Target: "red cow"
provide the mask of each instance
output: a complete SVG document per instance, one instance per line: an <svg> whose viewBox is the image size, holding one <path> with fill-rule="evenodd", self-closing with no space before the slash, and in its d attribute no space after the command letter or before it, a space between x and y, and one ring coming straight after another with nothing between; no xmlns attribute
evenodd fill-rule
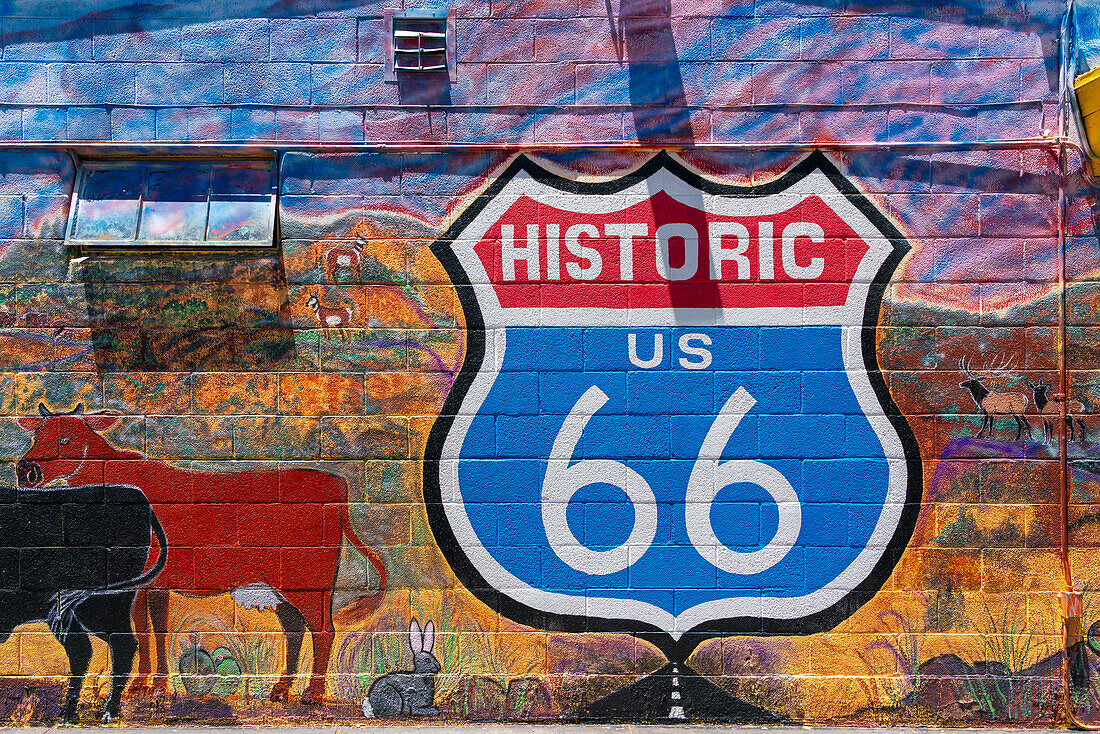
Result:
<svg viewBox="0 0 1100 734"><path fill-rule="evenodd" d="M334 635L331 616L332 591L339 563L341 541L345 535L380 575L380 590L353 603L365 614L376 609L386 588L386 571L380 559L355 536L348 519L345 480L325 472L292 468L225 473L182 470L134 451L115 448L98 434L116 423L120 416L102 413L84 414L82 403L73 413L53 414L40 404L40 416L19 418L20 427L35 433L33 444L16 466L20 486L39 487L60 481L69 485L126 484L140 488L147 496L168 537L168 561L158 578L138 594L134 607L135 628L140 638L137 685L149 685L150 654L146 623L149 619L156 645L156 674L151 681L154 688L166 689L168 668L165 644L168 621L168 590L199 597L230 591L238 605L260 608L273 607L287 640L287 669L271 692L271 700L287 701L306 628L314 635L312 679L303 696L304 703L319 703L324 693L325 676Z"/></svg>

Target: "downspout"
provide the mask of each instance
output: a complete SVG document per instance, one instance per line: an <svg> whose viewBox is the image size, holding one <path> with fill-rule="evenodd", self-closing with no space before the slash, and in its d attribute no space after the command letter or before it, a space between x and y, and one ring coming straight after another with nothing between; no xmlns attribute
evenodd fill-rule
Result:
<svg viewBox="0 0 1100 734"><path fill-rule="evenodd" d="M1060 552L1063 575L1063 590L1058 595L1061 614L1063 643L1063 703L1065 716L1070 726L1080 730L1099 731L1100 726L1085 723L1076 716L1072 700L1072 684L1071 651L1082 639L1083 592L1075 589L1069 554L1069 515L1071 495L1070 469L1068 459L1068 440L1066 427L1067 399L1059 402L1060 524ZM1065 193L1066 165L1066 110L1071 109L1077 120L1075 100L1069 84L1070 64L1076 57L1070 55L1073 11L1073 0L1068 0L1059 41L1060 53L1058 135L1059 146L1058 209L1058 283L1059 287L1057 352L1059 379L1062 393L1068 397L1069 387L1066 354L1067 322L1066 241L1066 221L1068 210ZM1093 184L1090 168L1092 150L1082 129L1085 156L1083 163L1086 179Z"/></svg>
<svg viewBox="0 0 1100 734"><path fill-rule="evenodd" d="M1068 459L1067 431L1065 423L1067 416L1066 401L1060 401L1058 421L1060 475L1060 554L1064 589L1058 595L1061 615L1063 644L1063 700L1065 716L1070 726L1077 729L1093 731L1100 730L1100 726L1088 725L1076 717L1072 700L1072 650L1082 637L1083 593L1075 589L1069 555L1069 516L1071 489ZM1065 229L1066 204L1064 190L1065 166L1065 147L1060 145L1059 200L1058 236L1059 250L1058 347L1057 353L1059 378L1063 393L1068 395L1066 355L1066 252Z"/></svg>
<svg viewBox="0 0 1100 734"><path fill-rule="evenodd" d="M1069 554L1069 514L1071 494L1066 423L1067 415L1066 400L1059 402L1058 422L1060 477L1060 551L1064 589L1058 595L1062 621L1063 649L1063 700L1066 719L1073 728L1091 731L1100 731L1100 726L1087 724L1076 717L1072 701L1072 671L1071 650L1082 638L1083 593L1075 589ZM1066 361L1066 253L1065 220L1067 212L1064 185L1066 172L1064 144L1059 144L1059 215L1058 219L1059 269L1058 326L1057 352L1059 379L1063 394L1069 395L1068 371ZM1085 165L1090 165L1086 158Z"/></svg>

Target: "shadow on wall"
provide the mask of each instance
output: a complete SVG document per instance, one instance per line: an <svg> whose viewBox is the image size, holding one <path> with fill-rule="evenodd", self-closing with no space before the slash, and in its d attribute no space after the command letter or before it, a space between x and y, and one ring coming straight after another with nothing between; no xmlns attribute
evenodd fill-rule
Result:
<svg viewBox="0 0 1100 734"><path fill-rule="evenodd" d="M267 18L309 17L316 14L292 0L237 0L213 10L202 0L181 0L177 2L120 4L113 0L88 0L61 8L54 0L34 0L18 3L18 18L11 18L0 41L19 59L20 47L47 46L72 59L91 53L90 40L107 25L115 33L158 32L168 28L226 19L253 20ZM847 5L837 0L775 0L778 7L791 16L838 12L850 15L889 15L918 20L913 24L900 23L891 33L922 39L932 30L924 21L995 29L1000 28L1036 35L1042 44L1050 90L1058 89L1057 50L1058 21L1065 6L1054 2L1029 8L1020 0L994 4L981 0L963 0L927 2L891 0L851 0ZM652 49L654 63L630 68L630 98L633 104L683 103L683 91L670 24L670 0L604 0L621 60L634 48ZM650 113L643 110L634 112L639 139L673 136L681 140L687 113ZM411 83L398 90L402 104L450 104L451 91L448 83ZM326 12L377 18L383 12L364 0L326 0L316 8ZM11 1L0 4L0 15L16 15ZM766 15L775 11L766 2L762 13Z"/></svg>
<svg viewBox="0 0 1100 734"><path fill-rule="evenodd" d="M617 53L628 63L629 81L629 93L637 138L641 141L693 141L693 136L671 22L671 5L669 0L620 0L618 27L612 29L617 42ZM610 19L613 13L610 0L605 0ZM644 54L638 53L637 49L645 49Z"/></svg>
<svg viewBox="0 0 1100 734"><path fill-rule="evenodd" d="M94 359L98 371L132 370L167 371L217 370L256 371L294 364L300 356L289 315L289 297L284 270L278 253L243 255L236 252L229 256L217 254L181 258L97 255L85 261L81 274L88 311Z"/></svg>
<svg viewBox="0 0 1100 734"><path fill-rule="evenodd" d="M398 81L398 93L401 104L420 105L448 105L452 104L451 95L451 87L449 79L445 74L433 73L403 73Z"/></svg>

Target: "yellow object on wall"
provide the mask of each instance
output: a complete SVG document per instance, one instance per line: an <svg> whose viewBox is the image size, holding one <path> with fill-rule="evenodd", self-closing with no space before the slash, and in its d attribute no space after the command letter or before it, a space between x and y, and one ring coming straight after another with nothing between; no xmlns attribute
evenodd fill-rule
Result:
<svg viewBox="0 0 1100 734"><path fill-rule="evenodd" d="M1096 151L1100 145L1100 66L1078 76L1074 81L1074 93L1076 97L1079 111L1083 124L1082 134L1086 139L1089 151ZM1091 162L1094 175L1097 173L1098 163L1095 159Z"/></svg>

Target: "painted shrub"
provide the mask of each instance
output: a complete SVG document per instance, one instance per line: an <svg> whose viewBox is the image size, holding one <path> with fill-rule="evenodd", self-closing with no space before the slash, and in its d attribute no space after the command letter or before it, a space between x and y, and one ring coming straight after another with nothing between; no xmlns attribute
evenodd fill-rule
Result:
<svg viewBox="0 0 1100 734"><path fill-rule="evenodd" d="M83 7L71 18L52 6L4 19L0 175L0 431L5 515L41 522L1 543L0 715L7 724L119 715L128 723L350 721L396 716L450 719L1047 724L1060 720L1063 660L1058 611L1062 444L1068 455L1070 562L1076 582L1091 589L1097 542L1096 236L1080 157L1041 131L1056 128L1058 6L730 3L663 6L622 0L609 12L605 3L458 3L455 81L416 77L385 83L378 61L388 4L336 3L300 12L247 1L232 17L200 4ZM253 252L80 254L63 243L77 171L66 149L94 158L86 140L114 141L122 154L159 152L149 144L230 142L279 154L277 247ZM1072 649L1072 699L1081 717L1096 713L1100 638L1094 594L1086 590L1083 640ZM78 701L67 707L65 686L87 649L68 623L102 609ZM150 546L121 533L146 527L112 505L129 484L150 502ZM98 633L137 640L132 660L112 660ZM154 562L167 551L156 581L132 572L76 573ZM64 573L43 574L31 549L52 549ZM372 143L455 143L437 150L372 147ZM347 143L342 150L302 150L322 141ZM1066 325L1058 323L1064 257ZM117 711L111 683L125 686Z"/></svg>

